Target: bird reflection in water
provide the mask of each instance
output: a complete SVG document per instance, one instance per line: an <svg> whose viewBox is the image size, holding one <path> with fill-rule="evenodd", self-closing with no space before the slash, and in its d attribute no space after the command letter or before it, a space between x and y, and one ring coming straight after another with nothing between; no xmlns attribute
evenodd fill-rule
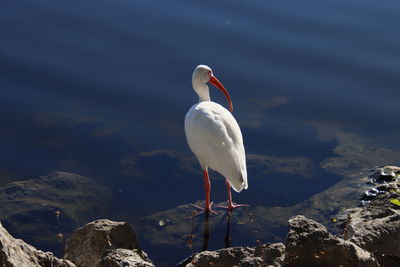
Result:
<svg viewBox="0 0 400 267"><path fill-rule="evenodd" d="M203 242L202 251L206 251L208 249L208 245L210 236L209 219L209 212L207 212L205 213L204 222L203 240Z"/></svg>
<svg viewBox="0 0 400 267"><path fill-rule="evenodd" d="M227 217L227 224L225 237L224 242L225 240L225 248L227 248L231 247L232 240L231 237L231 217L229 214Z"/></svg>
<svg viewBox="0 0 400 267"><path fill-rule="evenodd" d="M204 213L203 232L203 238L202 247L201 251L205 251L209 249L208 248L210 237L210 215L209 211ZM231 216L228 215L227 218L226 230L224 240L225 249L231 247L232 242L231 233ZM193 254L195 253L193 246L194 233L194 217L191 217L191 232L188 236L187 246L191 249Z"/></svg>

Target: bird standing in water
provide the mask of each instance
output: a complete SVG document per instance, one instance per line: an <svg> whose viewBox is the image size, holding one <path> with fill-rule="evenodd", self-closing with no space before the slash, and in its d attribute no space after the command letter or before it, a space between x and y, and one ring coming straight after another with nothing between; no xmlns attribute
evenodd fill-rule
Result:
<svg viewBox="0 0 400 267"><path fill-rule="evenodd" d="M203 173L205 192L205 208L193 205L207 213L212 212L212 203L210 200L210 193L211 185L208 173L208 168L215 170L224 176L228 195L228 203L226 207L230 214L233 209L248 205L234 204L232 200L231 187L237 192L241 191L248 188L245 150L243 144L242 134L239 126L232 114L233 108L231 100L228 92L222 84L213 74L211 68L205 65L200 65L195 68L192 77L192 84L193 88L199 97L199 102L192 106L187 113L185 117L185 131L188 144L200 163ZM219 104L211 101L209 90L207 83L210 83L222 91L227 99L229 106L230 112Z"/></svg>

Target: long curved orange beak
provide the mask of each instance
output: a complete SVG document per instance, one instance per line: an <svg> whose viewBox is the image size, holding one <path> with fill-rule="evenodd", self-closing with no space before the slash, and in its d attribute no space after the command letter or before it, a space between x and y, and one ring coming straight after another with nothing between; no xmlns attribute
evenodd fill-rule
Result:
<svg viewBox="0 0 400 267"><path fill-rule="evenodd" d="M229 105L229 109L232 114L233 111L233 107L232 102L227 90L226 89L223 85L216 77L212 76L211 77L209 81L210 83L219 89L223 92L227 100Z"/></svg>

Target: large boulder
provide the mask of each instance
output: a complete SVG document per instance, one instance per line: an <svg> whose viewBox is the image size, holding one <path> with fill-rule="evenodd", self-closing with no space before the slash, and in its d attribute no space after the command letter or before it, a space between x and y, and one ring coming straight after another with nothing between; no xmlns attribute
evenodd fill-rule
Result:
<svg viewBox="0 0 400 267"><path fill-rule="evenodd" d="M225 266L249 266L260 267L273 265L271 266L279 267L283 265L285 246L281 243L276 243L254 247L256 248L244 247L235 247L222 249L214 251L204 251L196 254L181 263L180 266L191 267Z"/></svg>
<svg viewBox="0 0 400 267"><path fill-rule="evenodd" d="M110 190L96 184L89 178L77 174L65 172L55 172L48 175L32 179L10 183L0 188L0 219L4 225L12 235L18 238L22 238L27 242L43 250L50 250L62 256L62 243L60 243L60 238L68 238L71 233L77 228L96 218L105 211L109 204L111 196Z"/></svg>
<svg viewBox="0 0 400 267"><path fill-rule="evenodd" d="M26 243L20 239L16 239L10 235L0 222L0 266L5 267L44 267L48 266L55 267L76 267L73 263L67 260L59 259L50 252L45 252L38 250L32 246Z"/></svg>
<svg viewBox="0 0 400 267"><path fill-rule="evenodd" d="M325 227L321 224L305 217L301 215L293 216L289 221L289 232L287 236L285 262L285 267L305 267L314 266L335 267L339 266L348 267L354 266L373 267L380 265L371 253L362 249L353 243L342 239L329 233Z"/></svg>
<svg viewBox="0 0 400 267"><path fill-rule="evenodd" d="M135 266L154 266L145 253L140 248L137 241L136 236L131 226L125 222L116 222L105 219L101 219L90 223L76 230L70 239L66 241L64 258L70 260L80 267L101 267L122 266L126 267Z"/></svg>

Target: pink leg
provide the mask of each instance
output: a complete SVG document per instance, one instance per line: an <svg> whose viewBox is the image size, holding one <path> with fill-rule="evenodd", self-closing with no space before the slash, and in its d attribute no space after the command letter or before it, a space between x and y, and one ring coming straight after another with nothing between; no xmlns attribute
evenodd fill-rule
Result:
<svg viewBox="0 0 400 267"><path fill-rule="evenodd" d="M244 204L233 204L231 190L229 182L226 180L225 179L226 189L227 187L228 199L228 205L227 207L223 206L216 206L217 208L221 208L228 209L229 216L231 213L231 211L235 209L241 207L248 206L250 205Z"/></svg>
<svg viewBox="0 0 400 267"><path fill-rule="evenodd" d="M210 211L211 209L210 195L211 187L211 183L208 175L208 171L207 170L203 170L203 176L205 191L205 207L206 211Z"/></svg>
<svg viewBox="0 0 400 267"><path fill-rule="evenodd" d="M212 205L212 203L210 200L211 183L209 179L208 172L207 170L203 170L203 176L205 192L205 208L192 204L189 204L192 206L198 209L202 210L202 212L194 214L193 216L195 216L201 214L205 212L207 213L211 212L215 214L219 214L218 213L211 209Z"/></svg>
<svg viewBox="0 0 400 267"><path fill-rule="evenodd" d="M228 209L230 210L234 208L233 205L231 190L229 182L226 180L225 179L226 188L227 186L228 200Z"/></svg>

